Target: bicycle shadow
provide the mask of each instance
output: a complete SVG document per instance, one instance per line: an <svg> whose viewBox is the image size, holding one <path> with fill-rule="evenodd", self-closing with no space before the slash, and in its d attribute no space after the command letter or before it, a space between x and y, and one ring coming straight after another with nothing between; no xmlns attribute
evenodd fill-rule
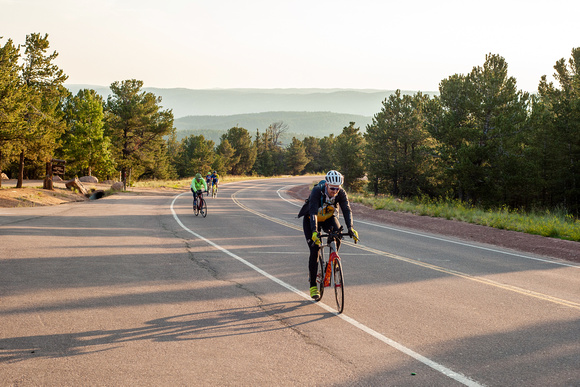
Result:
<svg viewBox="0 0 580 387"><path fill-rule="evenodd" d="M328 312L304 313L294 314L305 306L312 305L311 301L306 300L260 305L249 307L197 312L160 318L144 322L142 326L128 329L94 330L85 332L27 336L0 339L0 363L11 363L40 358L54 358L75 356L113 350L125 343L146 340L156 342L208 340L219 338L258 334L289 329L295 329L300 326L324 320L336 316Z"/></svg>

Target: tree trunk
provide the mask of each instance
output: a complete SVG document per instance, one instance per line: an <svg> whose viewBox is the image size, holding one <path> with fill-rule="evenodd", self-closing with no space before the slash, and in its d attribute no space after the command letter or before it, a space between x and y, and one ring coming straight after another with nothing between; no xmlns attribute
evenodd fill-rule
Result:
<svg viewBox="0 0 580 387"><path fill-rule="evenodd" d="M2 177L1 179L2 171L2 155L3 157L2 152L0 149L0 189L2 186Z"/></svg>
<svg viewBox="0 0 580 387"><path fill-rule="evenodd" d="M23 180L24 162L24 150L22 150L20 155L19 166L19 170L18 179L17 183L16 188L22 188L23 184Z"/></svg>
<svg viewBox="0 0 580 387"><path fill-rule="evenodd" d="M46 165L46 173L43 185L43 189L49 190L53 190L53 181L52 162L47 162Z"/></svg>
<svg viewBox="0 0 580 387"><path fill-rule="evenodd" d="M123 183L123 190L126 191L127 185L127 172L125 167L123 167L121 171L121 180Z"/></svg>

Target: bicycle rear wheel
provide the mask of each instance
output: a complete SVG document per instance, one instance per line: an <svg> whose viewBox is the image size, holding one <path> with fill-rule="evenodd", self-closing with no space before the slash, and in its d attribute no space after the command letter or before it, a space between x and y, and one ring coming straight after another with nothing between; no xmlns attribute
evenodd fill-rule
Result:
<svg viewBox="0 0 580 387"><path fill-rule="evenodd" d="M201 204L200 212L203 217L205 218L207 215L207 207L205 199L204 199Z"/></svg>
<svg viewBox="0 0 580 387"><path fill-rule="evenodd" d="M337 309L338 313L342 313L344 306L344 288L342 267L341 262L339 258L335 259L333 264L334 278L334 284L335 294L337 305Z"/></svg>
<svg viewBox="0 0 580 387"><path fill-rule="evenodd" d="M324 258L322 252L322 248L321 251L319 255L318 264L318 269L316 278L316 282L319 293L319 301L321 300L324 292L324 279L326 268L326 263L324 262Z"/></svg>

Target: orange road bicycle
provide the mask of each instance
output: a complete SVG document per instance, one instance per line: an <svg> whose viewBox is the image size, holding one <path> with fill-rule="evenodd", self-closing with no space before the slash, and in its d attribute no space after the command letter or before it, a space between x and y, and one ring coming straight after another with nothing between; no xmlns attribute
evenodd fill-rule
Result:
<svg viewBox="0 0 580 387"><path fill-rule="evenodd" d="M207 207L206 202L203 196L203 191L199 190L201 191L197 191L197 205L193 205L193 211L196 217L200 214L205 218L207 215Z"/></svg>
<svg viewBox="0 0 580 387"><path fill-rule="evenodd" d="M343 226L339 230L319 235L320 240L323 241L319 251L317 281L317 285L320 295L319 301L322 298L325 287L334 287L338 313L342 313L344 306L344 280L341 260L338 254L337 245L337 241L341 240L344 236L348 236L348 233L343 233ZM328 262L324 262L324 250L328 248ZM324 243L324 238L326 238L326 243Z"/></svg>

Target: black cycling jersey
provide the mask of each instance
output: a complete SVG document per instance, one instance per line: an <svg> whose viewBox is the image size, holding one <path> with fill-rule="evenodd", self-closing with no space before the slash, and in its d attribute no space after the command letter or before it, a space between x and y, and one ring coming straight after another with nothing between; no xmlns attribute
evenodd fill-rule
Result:
<svg viewBox="0 0 580 387"><path fill-rule="evenodd" d="M318 222L323 222L334 216L338 217L339 213L339 206L343 214L347 229L352 228L353 223L351 210L347 195L344 189L341 187L336 195L331 198L326 194L326 189L325 185L317 185L312 190L310 196L298 215L298 217L305 216L309 216L310 220L311 230L318 230Z"/></svg>

